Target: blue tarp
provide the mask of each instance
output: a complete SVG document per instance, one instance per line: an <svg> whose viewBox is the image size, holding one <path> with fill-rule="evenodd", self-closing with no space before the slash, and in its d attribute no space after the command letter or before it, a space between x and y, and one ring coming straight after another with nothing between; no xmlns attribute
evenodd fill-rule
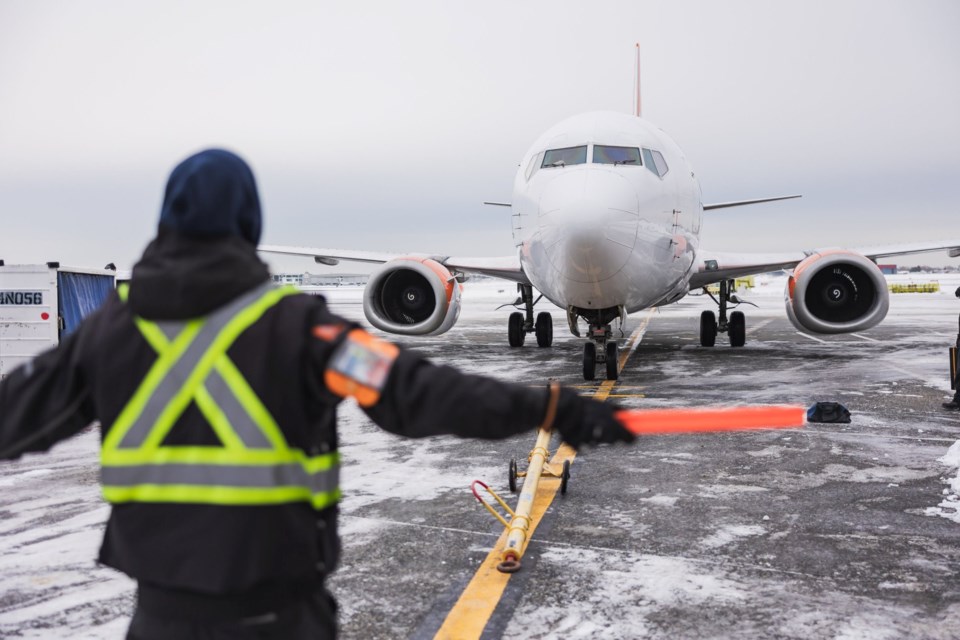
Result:
<svg viewBox="0 0 960 640"><path fill-rule="evenodd" d="M114 278L110 275L100 275L65 272L61 271L57 273L58 287L58 297L59 313L63 320L63 327L60 333L61 337L65 336L73 332L80 324L83 318L100 306L114 287Z"/></svg>

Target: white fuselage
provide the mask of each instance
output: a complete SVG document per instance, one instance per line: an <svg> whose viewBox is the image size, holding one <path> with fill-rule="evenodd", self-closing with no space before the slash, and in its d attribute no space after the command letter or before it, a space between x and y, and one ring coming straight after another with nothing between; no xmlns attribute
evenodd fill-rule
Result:
<svg viewBox="0 0 960 640"><path fill-rule="evenodd" d="M628 313L684 296L696 260L703 209L699 184L681 149L661 130L639 117L612 112L594 112L571 117L545 132L526 153L516 176L513 196L514 234L523 270L534 287L555 304L570 311L619 308Z"/></svg>

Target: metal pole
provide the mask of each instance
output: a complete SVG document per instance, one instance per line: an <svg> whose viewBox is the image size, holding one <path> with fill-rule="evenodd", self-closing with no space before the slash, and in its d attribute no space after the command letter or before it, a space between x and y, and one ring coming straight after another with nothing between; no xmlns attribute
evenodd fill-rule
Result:
<svg viewBox="0 0 960 640"><path fill-rule="evenodd" d="M531 455L523 486L515 512L509 523L508 535L501 561L497 568L502 573L512 573L517 571L521 568L520 559L524 551L531 522L531 513L534 499L546 460L549 455L548 447L551 439L552 431L541 428Z"/></svg>

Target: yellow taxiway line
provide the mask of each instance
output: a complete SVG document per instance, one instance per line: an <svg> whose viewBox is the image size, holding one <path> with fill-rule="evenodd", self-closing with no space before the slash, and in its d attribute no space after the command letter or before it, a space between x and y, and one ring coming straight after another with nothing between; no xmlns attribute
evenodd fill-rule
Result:
<svg viewBox="0 0 960 640"><path fill-rule="evenodd" d="M435 640L465 640L480 637L502 596L512 574L499 572L496 567L502 560L500 550L505 543L509 531L505 529L449 613L435 636ZM531 521L527 541L531 539L543 515L554 499L559 487L559 478L544 476L541 480L531 511ZM619 368L622 371L636 344L643 336L653 314L652 309L644 318L636 330L632 333L620 355ZM576 451L563 442L549 464L561 467L565 460L573 461L576 456ZM616 381L607 380L601 383L593 398L601 402L610 397L628 397L624 396L610 396Z"/></svg>

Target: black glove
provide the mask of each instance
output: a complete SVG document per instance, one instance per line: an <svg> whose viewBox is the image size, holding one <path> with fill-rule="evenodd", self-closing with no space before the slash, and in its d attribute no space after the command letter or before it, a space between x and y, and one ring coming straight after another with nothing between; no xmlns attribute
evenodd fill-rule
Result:
<svg viewBox="0 0 960 640"><path fill-rule="evenodd" d="M604 403L580 396L569 388L560 388L556 415L554 419L553 428L561 434L563 440L575 449L579 449L583 445L591 445L620 442L630 443L635 440L634 434L624 427L622 423L613 416L618 407L613 404Z"/></svg>
<svg viewBox="0 0 960 640"><path fill-rule="evenodd" d="M959 286L955 292L956 297L960 298L960 288Z"/></svg>

